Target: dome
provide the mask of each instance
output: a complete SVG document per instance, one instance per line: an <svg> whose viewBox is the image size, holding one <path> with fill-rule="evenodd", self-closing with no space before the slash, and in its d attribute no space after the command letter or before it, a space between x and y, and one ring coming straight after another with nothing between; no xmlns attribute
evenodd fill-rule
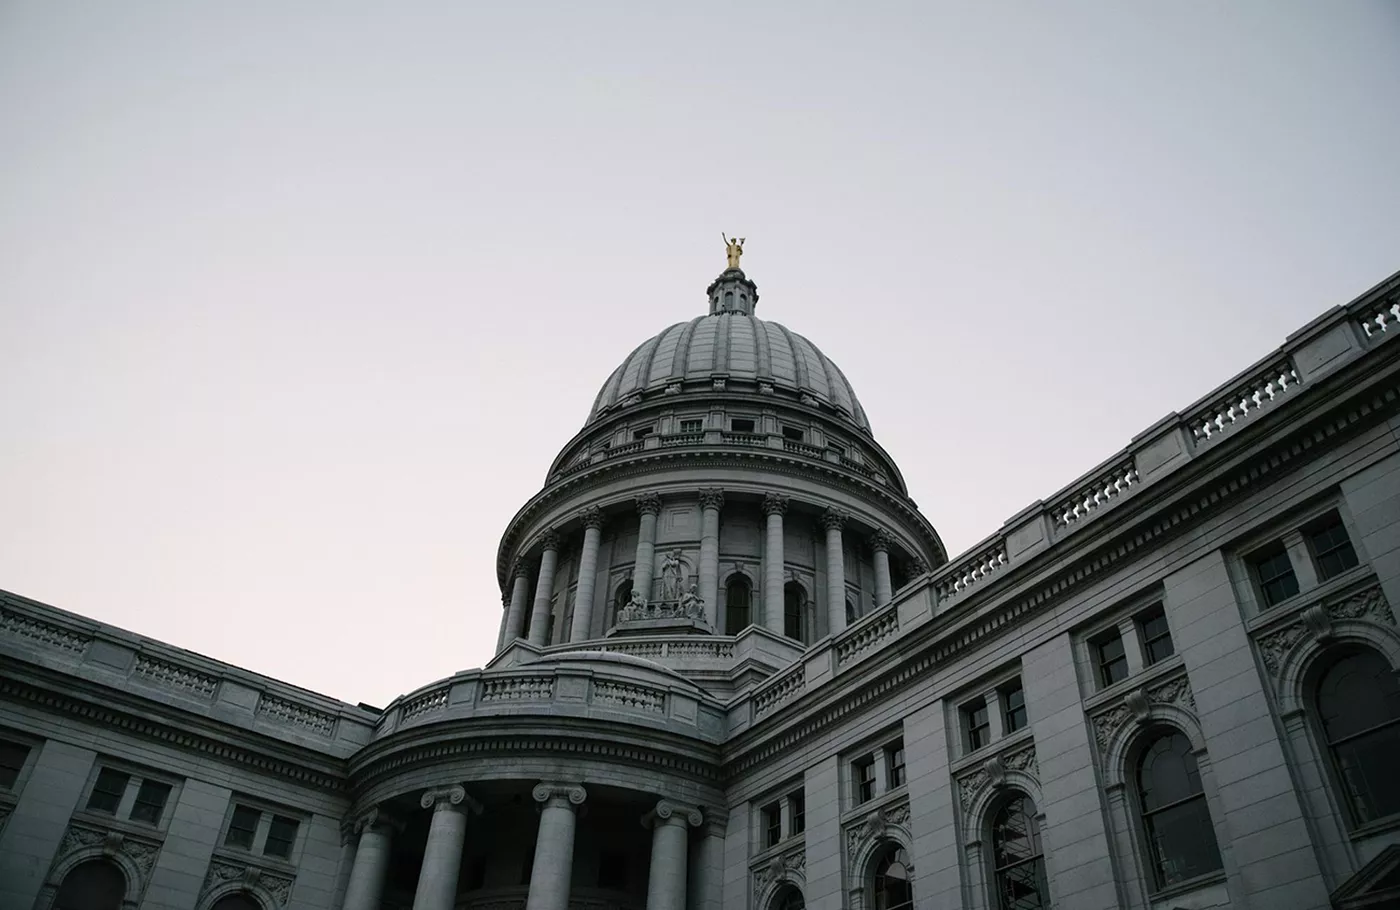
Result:
<svg viewBox="0 0 1400 910"><path fill-rule="evenodd" d="M637 347L611 374L600 390L588 418L589 423L637 397L679 386L700 386L711 388L721 379L729 389L763 391L784 394L827 408L868 434L869 423L852 387L838 366L808 339L775 322L766 321L742 312L717 312L673 325Z"/></svg>

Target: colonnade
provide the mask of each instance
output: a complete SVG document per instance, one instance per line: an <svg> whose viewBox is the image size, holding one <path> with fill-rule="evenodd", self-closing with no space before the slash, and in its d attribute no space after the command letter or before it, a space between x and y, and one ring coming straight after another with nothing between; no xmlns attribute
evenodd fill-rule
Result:
<svg viewBox="0 0 1400 910"><path fill-rule="evenodd" d="M785 494L767 493L762 500L764 527L762 597L763 616L757 620L766 628L782 634L785 578L784 523L790 500ZM719 610L719 522L725 499L723 490L708 488L699 490L701 525L697 591L704 602L710 627L723 628ZM598 563L604 518L600 509L592 506L580 513L584 533L568 641L588 640L600 568ZM827 625L833 634L847 627L844 539L848 513L835 508L825 508L820 519L825 532ZM556 566L559 560L560 537L552 528L540 537L534 601L529 606L528 642L538 646L547 645ZM657 524L662 505L660 494L650 493L637 497L638 529L632 588L650 602L655 571ZM524 560L516 564L512 586L506 596L497 650L523 636L532 571ZM894 538L885 530L877 530L867 539L874 553L875 605L878 609L892 601L889 552Z"/></svg>
<svg viewBox="0 0 1400 910"><path fill-rule="evenodd" d="M585 788L579 783L544 781L534 787L531 795L539 807L539 827L532 864L525 910L568 910L578 814L588 797ZM425 791L419 805L433 812L412 908L416 910L453 910L469 814L482 812L460 784ZM639 820L653 833L645 910L686 910L690 857L690 829L707 820L698 808L662 798ZM400 823L376 807L361 815L348 829L347 854L354 854L341 910L378 910L383 896L393 837L403 829ZM701 828L694 873L703 906L718 907L719 863L723 846L723 818Z"/></svg>

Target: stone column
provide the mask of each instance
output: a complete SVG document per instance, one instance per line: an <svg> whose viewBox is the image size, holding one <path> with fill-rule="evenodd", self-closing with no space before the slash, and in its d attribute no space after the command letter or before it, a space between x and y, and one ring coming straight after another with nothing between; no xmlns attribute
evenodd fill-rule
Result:
<svg viewBox="0 0 1400 910"><path fill-rule="evenodd" d="M843 529L848 515L843 511L829 507L823 514L822 523L826 533L826 573L827 581L828 633L833 635L846 628L845 602L846 598Z"/></svg>
<svg viewBox="0 0 1400 910"><path fill-rule="evenodd" d="M592 507L583 511L581 516L585 530L580 560L579 579L577 585L572 624L569 634L569 642L587 640L590 634L595 595L598 559L603 517L600 508Z"/></svg>
<svg viewBox="0 0 1400 910"><path fill-rule="evenodd" d="M699 498L702 511L701 535L698 570L699 578L699 594L704 601L708 622L717 631L722 631L718 610L719 568L719 539L720 517L724 499L722 489L701 489Z"/></svg>
<svg viewBox="0 0 1400 910"><path fill-rule="evenodd" d="M548 632L551 601L559 542L558 536L553 530L545 531L542 540L542 551L535 597L530 622L529 643L539 646L548 645Z"/></svg>
<svg viewBox="0 0 1400 910"><path fill-rule="evenodd" d="M356 853L357 836L355 820L347 818L341 822L340 829L341 849L331 906L340 908L343 904Z"/></svg>
<svg viewBox="0 0 1400 910"><path fill-rule="evenodd" d="M723 895L724 850L727 818L722 815L717 816L714 810L707 808L698 844L693 848L691 874L691 910L721 910Z"/></svg>
<svg viewBox="0 0 1400 910"><path fill-rule="evenodd" d="M661 509L660 495L652 493L637 497L635 501L640 520L633 577L633 592L640 592L644 600L650 604L652 596L652 588L655 572L655 544L657 524L657 517Z"/></svg>
<svg viewBox="0 0 1400 910"><path fill-rule="evenodd" d="M879 609L891 604L893 595L889 556L889 550L892 544L891 534L883 530L876 530L871 538L875 577L875 608Z"/></svg>
<svg viewBox="0 0 1400 910"><path fill-rule="evenodd" d="M686 910L688 846L688 825L699 825L703 819L700 810L663 799L641 821L654 832L648 880L647 910Z"/></svg>
<svg viewBox="0 0 1400 910"><path fill-rule="evenodd" d="M532 866L526 910L568 910L576 823L576 809L586 800L586 791L581 785L543 781L532 790L533 799L541 804L539 829Z"/></svg>
<svg viewBox="0 0 1400 910"><path fill-rule="evenodd" d="M529 581L530 567L528 563L521 561L515 564L513 583L503 639L498 650L504 649L521 636L526 614L526 606L529 590Z"/></svg>
<svg viewBox="0 0 1400 910"><path fill-rule="evenodd" d="M359 840L342 910L379 910L385 880L388 869L392 834L398 829L399 825L375 807L358 819Z"/></svg>
<svg viewBox="0 0 1400 910"><path fill-rule="evenodd" d="M427 791L421 797L420 806L433 809L428 838L413 903L413 910L450 910L454 907L467 822L467 814L473 803L459 784Z"/></svg>
<svg viewBox="0 0 1400 910"><path fill-rule="evenodd" d="M762 506L766 519L766 530L764 560L763 611L763 626L781 635L783 631L784 516L789 502L788 497L778 494L770 493L765 495Z"/></svg>

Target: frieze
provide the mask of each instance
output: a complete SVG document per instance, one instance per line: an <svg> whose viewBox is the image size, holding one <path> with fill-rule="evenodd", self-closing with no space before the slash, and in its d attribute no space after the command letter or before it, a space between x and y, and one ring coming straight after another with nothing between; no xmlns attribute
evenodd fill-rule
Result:
<svg viewBox="0 0 1400 910"><path fill-rule="evenodd" d="M215 857L211 863L205 878L201 894L204 896L227 884L236 884L243 887L260 889L273 898L277 907L284 907L288 902L295 879L282 873L245 863L237 863Z"/></svg>
<svg viewBox="0 0 1400 910"><path fill-rule="evenodd" d="M1271 675L1278 677L1289 653L1303 640L1323 641L1332 634L1331 622L1363 620L1391 626L1395 626L1395 620L1380 584L1374 583L1365 588L1342 597L1311 605L1299 612L1291 622L1259 637L1256 641L1264 663Z"/></svg>
<svg viewBox="0 0 1400 910"><path fill-rule="evenodd" d="M283 724L300 727L322 736L331 737L335 733L336 718L332 715L274 696L263 694L258 701L257 714Z"/></svg>
<svg viewBox="0 0 1400 910"><path fill-rule="evenodd" d="M992 756L974 771L962 775L957 779L960 801L964 813L968 812L981 794L988 787L999 788L1005 784L1006 774L1013 771L1024 773L1039 782L1037 761L1034 742L1001 755Z"/></svg>
<svg viewBox="0 0 1400 910"><path fill-rule="evenodd" d="M188 667L179 665L147 655L142 654L137 656L133 673L135 677L159 686L183 691L196 697L207 700L213 698L219 683L219 678Z"/></svg>
<svg viewBox="0 0 1400 910"><path fill-rule="evenodd" d="M800 886L805 883L805 846L803 847L774 857L753 872L753 894L758 897L772 884L782 881L792 881Z"/></svg>
<svg viewBox="0 0 1400 910"><path fill-rule="evenodd" d="M1139 722L1145 721L1153 705L1169 705L1179 707L1194 715L1196 711L1196 704L1187 678L1183 675L1155 684L1148 688L1139 688L1126 693L1121 701L1094 716L1093 721L1096 742L1101 750L1106 749L1119 729L1132 720Z"/></svg>
<svg viewBox="0 0 1400 910"><path fill-rule="evenodd" d="M886 836L891 829L898 829L907 840L909 833L910 810L907 802L901 802L896 804L877 808L858 821L851 824L846 830L846 841L848 860L853 867L862 850L869 842Z"/></svg>

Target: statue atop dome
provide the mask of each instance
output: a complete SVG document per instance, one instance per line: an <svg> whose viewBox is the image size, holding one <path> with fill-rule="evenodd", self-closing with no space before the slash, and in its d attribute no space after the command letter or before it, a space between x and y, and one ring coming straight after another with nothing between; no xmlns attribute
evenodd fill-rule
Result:
<svg viewBox="0 0 1400 910"><path fill-rule="evenodd" d="M728 238L723 231L722 236L726 245L728 269L740 269L740 258L743 253L743 245L746 238L740 238L734 239Z"/></svg>

